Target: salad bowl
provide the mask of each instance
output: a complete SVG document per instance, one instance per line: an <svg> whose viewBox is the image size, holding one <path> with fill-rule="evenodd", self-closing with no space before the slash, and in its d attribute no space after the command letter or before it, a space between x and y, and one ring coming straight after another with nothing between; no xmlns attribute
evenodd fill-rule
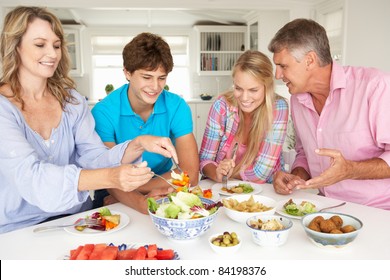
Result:
<svg viewBox="0 0 390 280"><path fill-rule="evenodd" d="M169 218L160 214L162 213L155 212L150 210L150 207L148 211L150 217L157 230L162 234L170 239L175 240L189 240L194 239L199 237L205 233L210 229L218 214L219 208L216 209L216 211L211 211L209 215L196 218L192 217L186 216L188 214L184 214L179 218ZM215 204L216 203L212 200L202 197L198 197L202 203L202 204L206 206ZM157 200L156 202L159 206L172 203L168 197L167 197Z"/></svg>

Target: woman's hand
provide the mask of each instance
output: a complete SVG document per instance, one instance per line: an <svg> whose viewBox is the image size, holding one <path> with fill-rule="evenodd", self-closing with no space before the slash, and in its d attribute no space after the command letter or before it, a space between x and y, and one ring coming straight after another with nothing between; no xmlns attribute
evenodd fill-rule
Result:
<svg viewBox="0 0 390 280"><path fill-rule="evenodd" d="M129 143L124 155L122 159L122 163L127 163L132 162L140 156L145 150L149 152L156 153L168 158L173 158L179 163L177 154L176 150L171 141L169 137L160 137L149 135L143 135L137 137Z"/></svg>
<svg viewBox="0 0 390 280"><path fill-rule="evenodd" d="M234 167L235 167L235 163L234 159L224 159L217 165L216 170L216 181L218 182L222 182L222 178L225 174L228 178L232 175Z"/></svg>
<svg viewBox="0 0 390 280"><path fill-rule="evenodd" d="M147 183L153 176L150 168L148 167L146 162L142 162L142 163L135 165L128 164L124 164L118 167L110 168L111 172L110 176L112 183L110 188L116 188L126 192L132 191L138 187Z"/></svg>

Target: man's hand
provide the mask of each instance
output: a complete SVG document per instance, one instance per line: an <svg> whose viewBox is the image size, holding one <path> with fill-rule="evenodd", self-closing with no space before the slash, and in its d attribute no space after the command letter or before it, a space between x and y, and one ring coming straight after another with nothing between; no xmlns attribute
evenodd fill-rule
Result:
<svg viewBox="0 0 390 280"><path fill-rule="evenodd" d="M315 177L307 181L303 184L296 185L299 190L300 189L316 188L325 187L346 179L350 179L353 173L352 169L353 169L351 162L345 159L340 151L331 149L316 149L315 152L320 156L326 156L330 158L330 167L323 172L320 176Z"/></svg>
<svg viewBox="0 0 390 280"><path fill-rule="evenodd" d="M274 176L273 183L274 189L276 193L283 194L291 194L296 187L305 183L305 181L298 176L293 174L288 173L281 171L277 171Z"/></svg>

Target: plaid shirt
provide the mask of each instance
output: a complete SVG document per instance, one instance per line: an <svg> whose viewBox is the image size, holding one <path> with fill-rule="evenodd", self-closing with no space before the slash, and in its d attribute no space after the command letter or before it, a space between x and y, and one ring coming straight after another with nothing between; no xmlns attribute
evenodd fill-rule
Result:
<svg viewBox="0 0 390 280"><path fill-rule="evenodd" d="M207 123L200 150L200 170L202 171L204 166L210 163L216 165L223 160L232 148L233 141L238 129L239 121L238 108L228 104L224 96L219 96L212 106L209 113ZM271 130L267 133L266 137L261 144L258 154L253 163L249 165L244 169L240 171L241 180L257 183L271 183L273 178L273 174L278 170L282 169L283 164L282 153L283 144L286 136L287 129L288 115L289 115L287 102L283 99L279 99L275 102L274 111L274 118Z"/></svg>

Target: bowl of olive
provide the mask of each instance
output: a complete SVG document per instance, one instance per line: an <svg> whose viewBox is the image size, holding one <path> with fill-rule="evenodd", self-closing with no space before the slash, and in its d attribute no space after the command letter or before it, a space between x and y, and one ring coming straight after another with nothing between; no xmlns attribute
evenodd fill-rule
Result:
<svg viewBox="0 0 390 280"><path fill-rule="evenodd" d="M241 246L241 240L238 235L234 232L230 232L226 231L220 234L215 234L211 236L210 235L209 242L210 246L213 250L215 252L220 254L233 253L237 251Z"/></svg>

